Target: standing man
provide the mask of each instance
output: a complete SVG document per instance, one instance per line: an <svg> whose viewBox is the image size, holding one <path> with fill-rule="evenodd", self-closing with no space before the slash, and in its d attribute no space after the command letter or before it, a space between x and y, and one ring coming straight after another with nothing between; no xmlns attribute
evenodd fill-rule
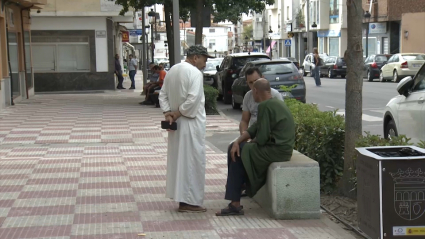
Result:
<svg viewBox="0 0 425 239"><path fill-rule="evenodd" d="M259 103L255 101L252 93L254 83L259 79L262 78L262 74L258 67L253 67L246 70L245 76L247 83L251 90L246 93L243 100L242 114L242 118L239 127L241 136L247 129L250 126L257 121L258 107ZM283 98L280 92L274 89L271 89L272 98L276 98L283 101Z"/></svg>
<svg viewBox="0 0 425 239"><path fill-rule="evenodd" d="M125 89L122 84L124 79L122 75L122 68L119 60L119 56L117 53L115 56L115 73L118 79L118 82L117 89Z"/></svg>
<svg viewBox="0 0 425 239"><path fill-rule="evenodd" d="M187 57L185 62L173 66L165 77L164 84L161 90L159 98L161 108L164 113L166 121L173 122L177 122L177 131L169 131L168 138L167 170L166 185L166 197L173 199L179 203L179 212L205 212L206 208L202 207L204 198L206 156L205 147L206 122L205 103L205 99L203 87L203 75L201 70L205 68L206 64L208 58L215 58L207 54L207 49L202 46L191 46L187 51Z"/></svg>
<svg viewBox="0 0 425 239"><path fill-rule="evenodd" d="M137 61L133 56L131 53L129 56L130 60L129 65L129 74L132 84L131 82L131 87L128 89L135 89L135 78L134 80L137 70L137 65L138 65Z"/></svg>

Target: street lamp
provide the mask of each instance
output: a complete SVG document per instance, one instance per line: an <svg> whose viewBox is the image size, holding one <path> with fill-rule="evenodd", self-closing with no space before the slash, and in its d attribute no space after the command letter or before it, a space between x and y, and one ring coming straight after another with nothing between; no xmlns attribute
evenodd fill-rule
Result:
<svg viewBox="0 0 425 239"><path fill-rule="evenodd" d="M268 34L269 32L270 46L270 58L272 59L273 58L272 47L272 34L273 32L270 25L269 29Z"/></svg>
<svg viewBox="0 0 425 239"><path fill-rule="evenodd" d="M143 34L146 34L146 43L145 41L146 46L148 46L149 38L150 26L148 25L149 26L145 26L145 33ZM147 53L147 62L149 62L149 57L148 53L149 55L148 47L146 47Z"/></svg>
<svg viewBox="0 0 425 239"><path fill-rule="evenodd" d="M317 28L317 26L316 22L313 22L312 26L310 27L314 28Z"/></svg>
<svg viewBox="0 0 425 239"><path fill-rule="evenodd" d="M369 12L370 11L366 11L364 15L364 18L368 19L367 20L366 36L365 42L366 46L365 53L366 59L368 56L368 43L369 27L369 23L371 15Z"/></svg>
<svg viewBox="0 0 425 239"><path fill-rule="evenodd" d="M245 49L248 53L248 40L249 40L248 36L245 36Z"/></svg>
<svg viewBox="0 0 425 239"><path fill-rule="evenodd" d="M153 29L154 25L152 24L156 24L156 14L157 16L156 11L155 13L153 9L151 9L149 13L148 14L148 15L150 19L152 31L151 32L151 52L152 62L154 62L154 37L153 33L154 35Z"/></svg>
<svg viewBox="0 0 425 239"><path fill-rule="evenodd" d="M217 56L217 50L214 50L215 56L216 58Z"/></svg>
<svg viewBox="0 0 425 239"><path fill-rule="evenodd" d="M164 46L166 51L166 56L168 59L168 47L167 49L168 45L167 43L169 42L165 41L164 44L165 42Z"/></svg>

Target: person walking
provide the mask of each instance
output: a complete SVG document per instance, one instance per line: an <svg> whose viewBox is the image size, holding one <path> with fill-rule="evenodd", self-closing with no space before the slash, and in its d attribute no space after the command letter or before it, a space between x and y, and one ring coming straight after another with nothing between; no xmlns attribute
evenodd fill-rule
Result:
<svg viewBox="0 0 425 239"><path fill-rule="evenodd" d="M118 82L117 89L127 89L122 86L124 79L124 78L122 74L122 68L119 60L119 56L117 53L115 56L115 73L118 79Z"/></svg>
<svg viewBox="0 0 425 239"><path fill-rule="evenodd" d="M131 53L129 56L130 60L129 65L129 74L131 82L131 87L128 89L135 89L135 76L137 72L137 65L138 65L137 61L133 56Z"/></svg>
<svg viewBox="0 0 425 239"><path fill-rule="evenodd" d="M315 80L316 86L320 87L321 86L320 73L320 69L322 61L319 55L318 50L319 49L315 48L313 50L313 62L315 66L313 70L313 76Z"/></svg>
<svg viewBox="0 0 425 239"><path fill-rule="evenodd" d="M166 122L177 122L177 130L168 132L167 172L166 179L166 197L170 198L179 203L179 212L205 212L206 208L202 207L204 198L206 155L205 141L206 127L205 99L203 85L203 75L201 70L205 68L206 64L208 58L215 58L207 54L207 49L202 46L191 46L187 51L187 56L186 61L173 66L165 77L164 83L159 96L160 107L164 113Z"/></svg>

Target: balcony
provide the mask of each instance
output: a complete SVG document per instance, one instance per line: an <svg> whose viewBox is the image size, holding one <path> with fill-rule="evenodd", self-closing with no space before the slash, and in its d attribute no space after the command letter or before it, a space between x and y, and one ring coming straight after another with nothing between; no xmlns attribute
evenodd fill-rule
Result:
<svg viewBox="0 0 425 239"><path fill-rule="evenodd" d="M276 1L274 4L270 5L266 5L266 10L273 10L278 8L278 4Z"/></svg>

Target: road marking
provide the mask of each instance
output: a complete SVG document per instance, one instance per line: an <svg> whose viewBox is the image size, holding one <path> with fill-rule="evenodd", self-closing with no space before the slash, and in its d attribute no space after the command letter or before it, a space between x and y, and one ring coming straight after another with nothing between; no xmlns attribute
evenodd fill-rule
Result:
<svg viewBox="0 0 425 239"><path fill-rule="evenodd" d="M333 109L335 109L335 107L329 106L325 106L325 107Z"/></svg>
<svg viewBox="0 0 425 239"><path fill-rule="evenodd" d="M372 122L382 122L383 119L380 117L371 116L366 114L362 114L362 119L363 121ZM338 115L345 116L345 111L339 111L335 113Z"/></svg>

